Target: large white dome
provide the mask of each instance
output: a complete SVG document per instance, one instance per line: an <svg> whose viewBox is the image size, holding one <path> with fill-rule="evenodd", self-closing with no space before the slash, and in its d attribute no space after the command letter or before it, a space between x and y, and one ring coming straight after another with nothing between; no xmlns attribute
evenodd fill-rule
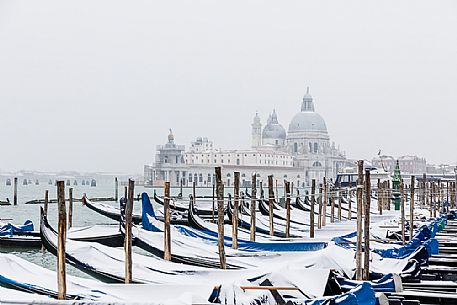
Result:
<svg viewBox="0 0 457 305"><path fill-rule="evenodd" d="M291 121L289 125L288 132L295 132L316 131L327 132L327 128L324 120L318 113L314 112L300 112L295 115Z"/></svg>
<svg viewBox="0 0 457 305"><path fill-rule="evenodd" d="M307 92L303 98L303 100L301 108L301 112L297 113L293 118L289 125L288 132L299 132L314 131L327 132L327 128L324 120L319 114L314 111L314 105L312 97L309 92L309 88L307 88Z"/></svg>

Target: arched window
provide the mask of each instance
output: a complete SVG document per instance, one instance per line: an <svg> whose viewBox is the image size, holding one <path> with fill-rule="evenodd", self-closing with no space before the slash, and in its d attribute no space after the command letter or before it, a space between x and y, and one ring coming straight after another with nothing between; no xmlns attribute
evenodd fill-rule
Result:
<svg viewBox="0 0 457 305"><path fill-rule="evenodd" d="M317 161L313 163L313 167L322 167L322 164L318 161Z"/></svg>
<svg viewBox="0 0 457 305"><path fill-rule="evenodd" d="M192 183L192 173L189 173L188 178L188 182L191 183Z"/></svg>
<svg viewBox="0 0 457 305"><path fill-rule="evenodd" d="M313 143L309 142L309 152L312 153L312 144Z"/></svg>
<svg viewBox="0 0 457 305"><path fill-rule="evenodd" d="M202 183L203 181L203 176L200 172L199 177L199 182Z"/></svg>
<svg viewBox="0 0 457 305"><path fill-rule="evenodd" d="M314 153L318 153L318 143L316 143L318 142L314 143Z"/></svg>
<svg viewBox="0 0 457 305"><path fill-rule="evenodd" d="M194 182L197 183L198 182L197 178L197 174L195 172L194 177Z"/></svg>
<svg viewBox="0 0 457 305"><path fill-rule="evenodd" d="M211 174L208 174L207 181L208 184L212 183L211 182Z"/></svg>
<svg viewBox="0 0 457 305"><path fill-rule="evenodd" d="M240 165L240 159L238 157L236 163L238 165Z"/></svg>
<svg viewBox="0 0 457 305"><path fill-rule="evenodd" d="M294 143L293 148L293 150L296 154L298 151L298 143Z"/></svg>

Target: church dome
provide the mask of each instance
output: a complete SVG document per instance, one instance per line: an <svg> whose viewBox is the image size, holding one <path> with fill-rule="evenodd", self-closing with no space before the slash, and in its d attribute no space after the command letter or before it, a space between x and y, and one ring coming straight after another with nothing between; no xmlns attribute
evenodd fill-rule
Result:
<svg viewBox="0 0 457 305"><path fill-rule="evenodd" d="M262 132L262 138L265 139L280 139L285 140L286 138L286 132L284 128L281 124L279 124L275 110L273 110L273 112L269 117L267 123Z"/></svg>
<svg viewBox="0 0 457 305"><path fill-rule="evenodd" d="M320 131L327 132L326 125L324 120L318 113L312 112L300 112L295 115L289 125L288 132L315 131Z"/></svg>
<svg viewBox="0 0 457 305"><path fill-rule="evenodd" d="M302 101L301 111L294 116L289 125L288 132L299 132L314 131L327 132L327 128L324 119L319 114L314 111L314 107L313 100L309 92L309 87Z"/></svg>

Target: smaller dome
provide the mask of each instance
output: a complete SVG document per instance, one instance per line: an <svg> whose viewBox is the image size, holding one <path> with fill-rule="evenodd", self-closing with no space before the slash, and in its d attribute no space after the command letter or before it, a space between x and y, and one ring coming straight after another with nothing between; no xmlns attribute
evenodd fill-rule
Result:
<svg viewBox="0 0 457 305"><path fill-rule="evenodd" d="M281 139L285 140L286 138L286 132L284 128L281 124L279 124L275 110L273 110L273 112L269 117L267 124L264 128L262 132L262 138L265 139Z"/></svg>

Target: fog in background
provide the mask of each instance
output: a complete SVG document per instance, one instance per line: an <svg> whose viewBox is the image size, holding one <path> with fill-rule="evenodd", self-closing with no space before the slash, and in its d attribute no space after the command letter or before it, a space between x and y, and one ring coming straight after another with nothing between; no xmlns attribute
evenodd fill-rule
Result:
<svg viewBox="0 0 457 305"><path fill-rule="evenodd" d="M264 125L269 112L275 107L280 122L286 129L293 115L300 110L301 100L308 85L314 98L316 111L324 117L330 136L350 158L373 158L380 150L391 155L418 154L431 163L455 163L457 147L455 138L457 101L457 1L226 1L192 1L0 1L0 169L9 171L27 169L48 171L59 170L142 172L143 164L154 162L155 146L166 143L169 128L173 129L176 142L187 145L198 136L211 138L217 148L250 148L251 121L257 110Z"/></svg>

